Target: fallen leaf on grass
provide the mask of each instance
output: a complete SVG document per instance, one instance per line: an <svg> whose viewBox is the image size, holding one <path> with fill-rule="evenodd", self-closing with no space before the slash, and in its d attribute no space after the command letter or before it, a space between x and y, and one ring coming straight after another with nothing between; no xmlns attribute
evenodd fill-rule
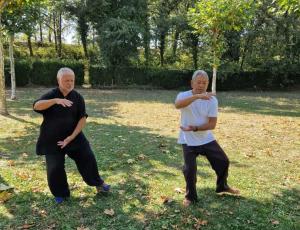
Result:
<svg viewBox="0 0 300 230"><path fill-rule="evenodd" d="M47 217L47 212L45 210L41 210L38 212L39 214L40 215L43 217Z"/></svg>
<svg viewBox="0 0 300 230"><path fill-rule="evenodd" d="M184 190L181 188L176 188L173 190L177 193L181 193L179 194L184 193Z"/></svg>
<svg viewBox="0 0 300 230"><path fill-rule="evenodd" d="M45 230L49 230L56 229L56 225L54 222L52 225L51 223L48 227L47 225L47 229L46 227Z"/></svg>
<svg viewBox="0 0 300 230"><path fill-rule="evenodd" d="M119 195L121 195L125 193L125 190L120 190L118 191Z"/></svg>
<svg viewBox="0 0 300 230"><path fill-rule="evenodd" d="M163 148L167 146L165 143L160 143L158 147L161 148Z"/></svg>
<svg viewBox="0 0 300 230"><path fill-rule="evenodd" d="M105 214L110 216L114 216L115 213L113 209L105 209L104 212Z"/></svg>
<svg viewBox="0 0 300 230"><path fill-rule="evenodd" d="M3 191L1 192L0 193L0 203L3 203L10 199L12 197L12 193L11 193L7 191Z"/></svg>
<svg viewBox="0 0 300 230"><path fill-rule="evenodd" d="M24 152L22 155L23 158L27 158L28 156L28 154Z"/></svg>
<svg viewBox="0 0 300 230"><path fill-rule="evenodd" d="M22 179L25 180L27 180L31 177L28 173L24 172L17 172L16 175L17 176Z"/></svg>
<svg viewBox="0 0 300 230"><path fill-rule="evenodd" d="M146 158L147 157L143 154L141 154L138 156L138 160L145 160Z"/></svg>
<svg viewBox="0 0 300 230"><path fill-rule="evenodd" d="M203 220L195 218L194 219L196 223L194 225L195 229L199 230L201 227L202 226L203 226L207 225L208 221L207 220Z"/></svg>
<svg viewBox="0 0 300 230"><path fill-rule="evenodd" d="M122 185L124 185L126 182L126 180L124 179L122 179L118 182Z"/></svg>
<svg viewBox="0 0 300 230"><path fill-rule="evenodd" d="M15 162L13 160L9 160L7 163L8 166L15 166Z"/></svg>
<svg viewBox="0 0 300 230"><path fill-rule="evenodd" d="M128 159L127 162L128 164L132 164L136 161L133 159Z"/></svg>
<svg viewBox="0 0 300 230"><path fill-rule="evenodd" d="M89 228L86 228L83 226L79 227L78 226L76 230L89 230Z"/></svg>
<svg viewBox="0 0 300 230"><path fill-rule="evenodd" d="M32 188L32 192L36 193L41 192L45 191L43 190L45 189L41 186L37 186Z"/></svg>
<svg viewBox="0 0 300 230"><path fill-rule="evenodd" d="M166 196L161 196L161 198L163 202L163 204L167 204L173 202L173 199L170 198Z"/></svg>
<svg viewBox="0 0 300 230"><path fill-rule="evenodd" d="M29 229L35 226L35 224L31 223L33 224L25 224L22 226L18 227L18 229Z"/></svg>
<svg viewBox="0 0 300 230"><path fill-rule="evenodd" d="M279 221L277 220L271 220L271 223L274 225L279 225Z"/></svg>

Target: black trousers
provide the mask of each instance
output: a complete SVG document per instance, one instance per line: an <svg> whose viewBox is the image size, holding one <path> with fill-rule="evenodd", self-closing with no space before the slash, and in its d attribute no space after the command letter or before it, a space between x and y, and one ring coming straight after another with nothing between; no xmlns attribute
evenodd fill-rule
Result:
<svg viewBox="0 0 300 230"><path fill-rule="evenodd" d="M93 186L99 186L104 183L99 174L97 165L95 157L91 149L89 144L85 144L75 149L66 148L55 153L45 155L46 160L47 174L47 178L49 187L52 194L56 197L70 197L70 192L67 180L67 177L65 169L65 155L67 154L70 158L74 160L79 171L83 179L88 185Z"/></svg>
<svg viewBox="0 0 300 230"><path fill-rule="evenodd" d="M196 183L197 181L197 164L196 159L199 154L206 156L212 167L216 173L217 177L216 188L216 192L221 192L228 189L227 181L229 164L229 160L225 153L216 141L211 142L200 146L188 146L185 144L182 145L183 149L184 164L183 171L186 183L186 196L185 194L186 199L193 201L197 201Z"/></svg>

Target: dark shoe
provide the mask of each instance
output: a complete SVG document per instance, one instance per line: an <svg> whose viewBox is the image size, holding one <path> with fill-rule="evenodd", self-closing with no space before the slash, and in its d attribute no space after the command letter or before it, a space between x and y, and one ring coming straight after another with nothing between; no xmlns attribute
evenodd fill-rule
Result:
<svg viewBox="0 0 300 230"><path fill-rule="evenodd" d="M55 201L57 204L61 204L65 199L66 198L60 197L55 197Z"/></svg>
<svg viewBox="0 0 300 230"><path fill-rule="evenodd" d="M109 192L110 190L111 185L103 183L102 185L98 186L96 186L96 188L98 193L103 192Z"/></svg>

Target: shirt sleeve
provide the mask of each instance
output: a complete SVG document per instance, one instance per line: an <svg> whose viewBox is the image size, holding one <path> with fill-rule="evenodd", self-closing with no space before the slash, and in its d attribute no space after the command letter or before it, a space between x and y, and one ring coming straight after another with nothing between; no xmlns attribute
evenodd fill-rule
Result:
<svg viewBox="0 0 300 230"><path fill-rule="evenodd" d="M41 100L47 100L55 98L55 94L54 90L52 90L43 95L38 99L33 102L33 108L35 104L35 103ZM36 112L42 114L46 111L47 111L47 109L45 110L38 110L32 109Z"/></svg>
<svg viewBox="0 0 300 230"><path fill-rule="evenodd" d="M218 102L216 98L214 96L211 100L211 101L208 112L208 117L217 117L218 115Z"/></svg>
<svg viewBox="0 0 300 230"><path fill-rule="evenodd" d="M86 112L85 102L83 97L79 94L78 93L79 97L78 112L78 119L79 121L82 117L86 117L87 119L88 115Z"/></svg>
<svg viewBox="0 0 300 230"><path fill-rule="evenodd" d="M177 96L175 100L176 103L179 99L180 100L184 99L184 93L182 92L180 92Z"/></svg>

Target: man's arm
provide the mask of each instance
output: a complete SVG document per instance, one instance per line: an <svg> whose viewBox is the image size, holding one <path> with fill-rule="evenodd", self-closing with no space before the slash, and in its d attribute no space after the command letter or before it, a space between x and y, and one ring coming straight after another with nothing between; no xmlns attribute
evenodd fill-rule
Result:
<svg viewBox="0 0 300 230"><path fill-rule="evenodd" d="M63 106L64 107L68 107L72 106L73 102L69 100L65 99L58 98L54 98L52 99L44 100L40 100L35 103L33 108L38 111L45 110L52 106L56 104L59 104Z"/></svg>
<svg viewBox="0 0 300 230"><path fill-rule="evenodd" d="M211 130L215 129L217 122L217 117L209 117L208 120L208 122L200 126L193 126L183 127L179 127L184 131L202 131Z"/></svg>
<svg viewBox="0 0 300 230"><path fill-rule="evenodd" d="M63 148L67 145L73 140L76 138L76 137L82 130L85 126L86 122L86 118L85 116L83 117L78 121L77 125L74 130L73 133L62 141L58 141L58 147L59 145L62 149Z"/></svg>
<svg viewBox="0 0 300 230"><path fill-rule="evenodd" d="M209 100L212 96L216 95L212 93L203 93L201 94L195 94L191 96L184 99L178 100L176 100L175 105L176 109L180 109L186 107L192 103L194 101L198 99Z"/></svg>

